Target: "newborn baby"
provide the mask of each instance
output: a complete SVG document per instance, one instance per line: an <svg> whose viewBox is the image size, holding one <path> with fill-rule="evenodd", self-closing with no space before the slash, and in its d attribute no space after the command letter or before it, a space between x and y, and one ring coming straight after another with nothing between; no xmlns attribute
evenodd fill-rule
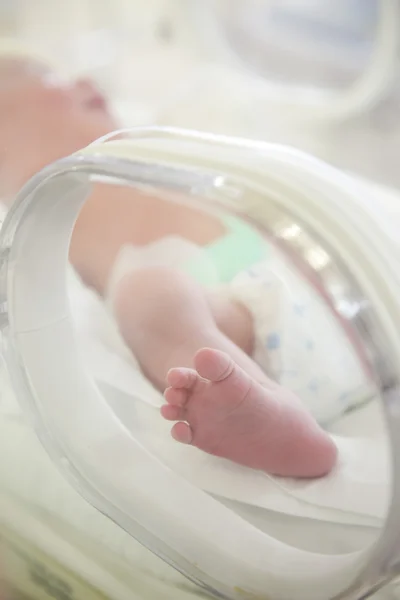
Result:
<svg viewBox="0 0 400 600"><path fill-rule="evenodd" d="M231 460L242 465L276 475L294 477L318 477L327 474L335 464L337 453L334 443L305 407L296 395L273 380L278 364L272 360L263 370L252 357L255 352L255 317L243 301L219 290L209 294L191 278L178 270L164 267L153 267L135 270L122 277L113 294L113 307L123 337L136 356L144 373L165 396L166 403L161 410L163 418L176 422L172 429L173 438L182 443L191 444L208 453ZM276 315L276 306L265 306L267 314ZM271 276L272 287L276 280Z"/></svg>
<svg viewBox="0 0 400 600"><path fill-rule="evenodd" d="M315 477L327 474L336 462L336 449L330 438L298 398L301 387L294 393L281 385L286 379L272 350L276 339L272 335L265 362L256 359L256 311L250 309L244 295L227 295L220 290L209 294L190 277L165 267L132 271L121 279L114 296L114 309L124 338L140 362L143 371L159 390L165 392L167 403L162 410L164 418L177 422L171 431L176 440L194 445L206 452L229 459L246 466L282 476ZM4 56L0 58L0 132L3 143L0 149L1 187L2 200L11 203L19 187L41 168L54 160L72 153L119 127L105 99L91 82L86 80L65 81L45 65L26 57ZM203 248L226 233L219 220L195 209L127 188L103 185L95 186L77 221L71 241L70 260L85 284L104 296L112 267L121 248L127 244L143 246L169 235L181 236ZM263 304L262 312L270 322L275 320L281 297L272 295ZM295 341L299 338L288 324L288 337ZM301 356L293 344L292 356ZM302 372L302 364L298 363L296 373Z"/></svg>

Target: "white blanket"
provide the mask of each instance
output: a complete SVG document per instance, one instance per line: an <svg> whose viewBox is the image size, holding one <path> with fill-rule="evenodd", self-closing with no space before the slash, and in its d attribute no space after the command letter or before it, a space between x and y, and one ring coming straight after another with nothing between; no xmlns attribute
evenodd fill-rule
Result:
<svg viewBox="0 0 400 600"><path fill-rule="evenodd" d="M169 425L157 414L163 398L143 376L128 350L124 345L106 308L95 295L83 287L71 271L70 276L70 296L78 333L78 344L84 363L117 415L154 457L199 487L211 493L230 509L277 539L305 550L330 553L350 552L369 545L377 535L385 513L389 488L388 459L383 426L378 403L372 403L342 420L335 432L340 450L340 463L330 476L318 481L292 481L273 478L207 455L194 448L176 444L169 435ZM144 570L173 584L182 583L183 578L143 548L128 534L86 503L60 474L41 448L34 434L22 418L14 397L5 382L1 399L2 417L0 421L0 480L1 488L41 510L39 514L52 515L72 531L94 542L99 553L111 553L129 565L129 571Z"/></svg>
<svg viewBox="0 0 400 600"><path fill-rule="evenodd" d="M117 414L146 448L158 459L199 487L225 500L286 514L338 523L379 527L385 515L389 499L390 479L390 463L383 421L378 401L374 402L345 417L335 428L335 440L339 448L339 463L329 476L319 480L308 481L284 480L243 468L228 461L207 455L195 448L180 445L173 441L169 434L170 425L159 417L159 408L163 401L162 396L144 377L119 336L114 322L96 296L84 288L71 276L73 311L77 316L82 358ZM373 422L373 430L368 429Z"/></svg>

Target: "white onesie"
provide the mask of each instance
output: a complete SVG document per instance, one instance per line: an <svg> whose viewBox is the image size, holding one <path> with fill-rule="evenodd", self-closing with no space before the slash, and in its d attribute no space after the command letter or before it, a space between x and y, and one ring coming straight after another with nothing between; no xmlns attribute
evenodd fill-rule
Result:
<svg viewBox="0 0 400 600"><path fill-rule="evenodd" d="M321 425L328 425L349 410L358 406L373 397L374 390L367 380L355 352L345 334L323 301L313 289L298 276L293 273L284 262L276 258L270 258L236 276L227 289L230 296L242 302L250 311L253 317L256 342L253 358L271 377L297 394Z"/></svg>

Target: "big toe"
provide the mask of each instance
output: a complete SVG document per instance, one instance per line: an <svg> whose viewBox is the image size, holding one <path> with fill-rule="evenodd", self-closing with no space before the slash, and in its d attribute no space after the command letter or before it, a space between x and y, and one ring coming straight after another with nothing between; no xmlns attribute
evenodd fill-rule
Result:
<svg viewBox="0 0 400 600"><path fill-rule="evenodd" d="M221 351L208 348L198 351L194 359L195 367L200 376L213 382L219 382L224 380L229 377L235 368L235 364L229 355Z"/></svg>

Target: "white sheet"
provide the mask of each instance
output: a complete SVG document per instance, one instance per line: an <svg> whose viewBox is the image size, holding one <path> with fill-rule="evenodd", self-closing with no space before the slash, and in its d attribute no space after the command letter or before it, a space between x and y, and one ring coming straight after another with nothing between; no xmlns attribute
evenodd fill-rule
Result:
<svg viewBox="0 0 400 600"><path fill-rule="evenodd" d="M332 476L318 482L279 481L204 454L194 448L178 445L169 437L169 425L158 416L158 408L162 401L161 396L141 374L104 307L95 295L85 289L71 271L70 286L72 307L79 330L79 347L87 367L117 414L147 446L151 452L195 484L214 494L229 508L279 540L306 550L330 553L350 552L369 545L378 534L384 512L387 485L385 447L382 422L378 404L371 404L342 420L335 433L352 436L356 430L361 442L347 445L345 437L341 448L342 456L346 459ZM1 400L0 441L0 482L2 488L40 510L40 514L56 517L72 532L95 543L98 553L110 553L129 566L129 571L143 570L165 581L181 585L186 580L143 548L125 532L85 502L57 470L45 453L28 425L24 422L9 386L3 381Z"/></svg>
<svg viewBox="0 0 400 600"><path fill-rule="evenodd" d="M339 461L337 467L328 477L314 481L283 480L241 467L223 459L210 456L192 447L183 446L174 442L169 435L170 425L160 418L158 410L163 401L162 397L143 376L124 345L112 320L96 296L87 290L71 275L72 295L74 314L79 317L80 346L83 359L98 383L102 385L109 402L121 419L154 456L199 487L224 499L286 514L338 523L379 527L385 515L389 499L390 481L390 462L383 421L377 400L349 416L336 426L335 439L339 448Z"/></svg>

